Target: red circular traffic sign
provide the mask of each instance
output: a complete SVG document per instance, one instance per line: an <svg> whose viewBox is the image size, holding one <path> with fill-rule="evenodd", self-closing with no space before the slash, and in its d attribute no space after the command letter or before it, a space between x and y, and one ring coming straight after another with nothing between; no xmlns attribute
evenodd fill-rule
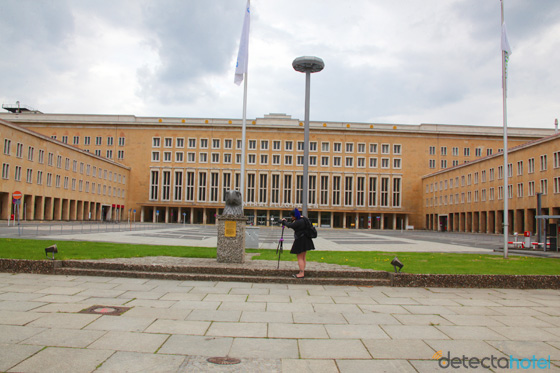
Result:
<svg viewBox="0 0 560 373"><path fill-rule="evenodd" d="M22 198L22 193L20 191L16 191L14 192L13 193L13 199L18 200Z"/></svg>

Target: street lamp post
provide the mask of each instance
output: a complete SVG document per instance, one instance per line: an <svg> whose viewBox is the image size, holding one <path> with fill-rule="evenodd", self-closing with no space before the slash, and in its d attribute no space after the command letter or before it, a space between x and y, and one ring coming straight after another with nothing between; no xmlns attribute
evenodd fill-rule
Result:
<svg viewBox="0 0 560 373"><path fill-rule="evenodd" d="M292 65L295 70L306 74L305 108L304 135L304 156L303 171L302 202L302 213L304 216L308 216L308 211L307 207L308 199L308 178L309 142L309 118L310 96L310 73L320 72L324 67L324 63L321 58L310 56L303 56L297 58L293 61Z"/></svg>

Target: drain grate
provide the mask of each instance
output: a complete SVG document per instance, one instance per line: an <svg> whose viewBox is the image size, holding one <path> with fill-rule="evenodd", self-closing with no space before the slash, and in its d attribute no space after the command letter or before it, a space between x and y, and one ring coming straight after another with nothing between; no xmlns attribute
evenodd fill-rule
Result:
<svg viewBox="0 0 560 373"><path fill-rule="evenodd" d="M212 357L207 359L207 361L214 364L223 365L231 365L238 364L242 361L240 359L228 357Z"/></svg>
<svg viewBox="0 0 560 373"><path fill-rule="evenodd" d="M115 316L119 316L130 309L132 307L124 307L108 306L96 305L79 311L79 313L90 314L97 314Z"/></svg>

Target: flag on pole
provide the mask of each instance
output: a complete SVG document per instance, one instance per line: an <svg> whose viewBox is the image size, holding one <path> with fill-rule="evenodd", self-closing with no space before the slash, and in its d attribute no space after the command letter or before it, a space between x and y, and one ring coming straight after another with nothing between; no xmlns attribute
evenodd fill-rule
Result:
<svg viewBox="0 0 560 373"><path fill-rule="evenodd" d="M234 83L238 85L243 81L244 75L247 71L248 63L249 32L250 26L250 0L248 0L247 3L241 37L238 54L235 73Z"/></svg>
<svg viewBox="0 0 560 373"><path fill-rule="evenodd" d="M508 56L511 55L511 47L510 47L507 35L507 30L505 22L503 22L502 25L501 44L501 49L505 52L506 52Z"/></svg>

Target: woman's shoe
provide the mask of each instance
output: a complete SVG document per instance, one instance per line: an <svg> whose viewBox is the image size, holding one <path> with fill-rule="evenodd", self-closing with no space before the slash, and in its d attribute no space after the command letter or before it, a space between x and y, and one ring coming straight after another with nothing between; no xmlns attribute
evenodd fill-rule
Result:
<svg viewBox="0 0 560 373"><path fill-rule="evenodd" d="M292 277L299 279L304 279L305 277L306 276L302 276L300 277L295 274L293 274Z"/></svg>

